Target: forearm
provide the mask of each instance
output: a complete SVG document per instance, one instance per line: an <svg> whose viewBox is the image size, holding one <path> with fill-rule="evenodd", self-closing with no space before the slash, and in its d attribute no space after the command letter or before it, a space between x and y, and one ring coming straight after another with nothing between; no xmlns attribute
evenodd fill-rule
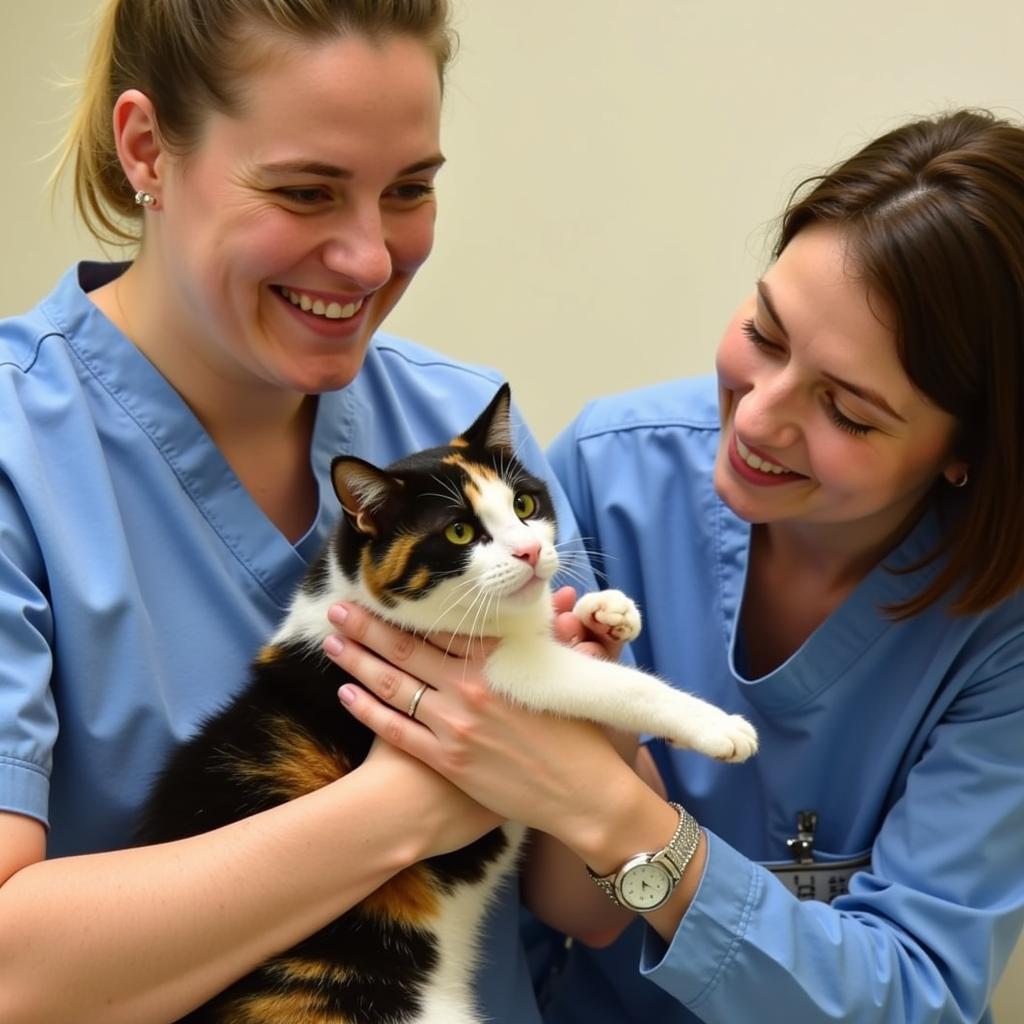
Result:
<svg viewBox="0 0 1024 1024"><path fill-rule="evenodd" d="M91 1024L142 1024L172 1021L220 991L272 954L284 950L339 915L421 854L410 841L395 841L406 832L410 810L397 802L376 774L355 772L343 780L300 799L219 830L171 844L35 863L14 875L0 891L0 1018L7 1024Z"/></svg>
<svg viewBox="0 0 1024 1024"><path fill-rule="evenodd" d="M601 893L590 879L580 858L559 841L544 833L534 832L530 837L521 880L521 890L524 903L538 918L551 927L590 946L600 947L611 943L631 921L632 915L616 906Z"/></svg>
<svg viewBox="0 0 1024 1024"><path fill-rule="evenodd" d="M531 836L524 864L522 884L523 899L529 909L546 924L589 945L599 947L611 943L633 919L632 914L618 907L599 890L590 877L580 856L552 836L535 831ZM636 738L622 733L612 736L616 748L624 759L633 764L638 777L663 799L667 799L663 783L647 747L637 747Z"/></svg>

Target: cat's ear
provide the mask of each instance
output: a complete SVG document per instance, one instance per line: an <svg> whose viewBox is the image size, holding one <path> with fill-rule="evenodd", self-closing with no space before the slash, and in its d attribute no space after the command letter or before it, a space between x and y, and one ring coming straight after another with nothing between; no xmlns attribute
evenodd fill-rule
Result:
<svg viewBox="0 0 1024 1024"><path fill-rule="evenodd" d="M514 447L512 433L510 386L506 382L499 389L486 408L472 425L456 441L471 447L480 447L487 451L498 450L512 451Z"/></svg>
<svg viewBox="0 0 1024 1024"><path fill-rule="evenodd" d="M404 488L404 483L386 472L361 459L351 456L338 456L331 463L331 475L334 489L343 510L355 528L362 533L376 537L380 532L381 518Z"/></svg>

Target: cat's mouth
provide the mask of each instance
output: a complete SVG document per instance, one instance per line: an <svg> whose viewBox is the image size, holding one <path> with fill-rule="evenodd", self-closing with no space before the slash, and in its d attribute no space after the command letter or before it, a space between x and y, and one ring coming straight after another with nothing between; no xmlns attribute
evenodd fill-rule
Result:
<svg viewBox="0 0 1024 1024"><path fill-rule="evenodd" d="M538 588L542 587L547 581L539 575L535 574L524 583L509 592L508 597L520 597L535 596L537 592Z"/></svg>

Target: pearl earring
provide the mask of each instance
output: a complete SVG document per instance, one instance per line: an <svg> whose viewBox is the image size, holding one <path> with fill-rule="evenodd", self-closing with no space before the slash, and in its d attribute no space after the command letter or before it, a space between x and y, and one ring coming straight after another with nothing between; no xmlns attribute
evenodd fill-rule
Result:
<svg viewBox="0 0 1024 1024"><path fill-rule="evenodd" d="M134 201L136 205L144 207L154 207L157 201L153 195L143 190L139 190L135 192Z"/></svg>

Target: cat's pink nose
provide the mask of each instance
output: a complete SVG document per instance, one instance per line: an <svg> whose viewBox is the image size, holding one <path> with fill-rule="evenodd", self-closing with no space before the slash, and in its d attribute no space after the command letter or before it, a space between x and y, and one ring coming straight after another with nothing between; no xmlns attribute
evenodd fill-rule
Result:
<svg viewBox="0 0 1024 1024"><path fill-rule="evenodd" d="M535 568L538 562L541 545L536 540L527 544L521 545L512 552L513 556L528 563L531 567Z"/></svg>

